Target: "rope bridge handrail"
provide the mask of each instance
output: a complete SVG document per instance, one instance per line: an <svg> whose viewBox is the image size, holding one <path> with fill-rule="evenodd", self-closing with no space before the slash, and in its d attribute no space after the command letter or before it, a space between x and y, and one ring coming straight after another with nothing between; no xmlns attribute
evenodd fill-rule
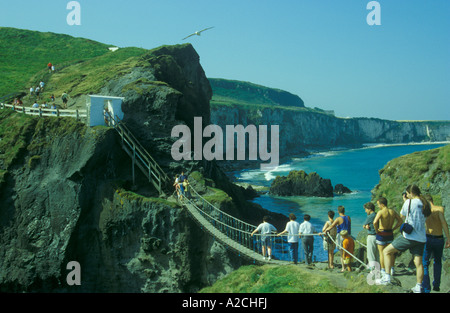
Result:
<svg viewBox="0 0 450 313"><path fill-rule="evenodd" d="M367 265L366 264L351 253L342 246L338 244L335 240L333 240L332 236L328 233L326 233L328 236L333 242L335 245L340 247L340 249L344 250L346 252L350 255L356 260L360 263L367 269L369 269L369 266ZM356 242L360 243L359 241Z"/></svg>
<svg viewBox="0 0 450 313"><path fill-rule="evenodd" d="M285 253L283 244L284 240L279 237L296 236L319 236L319 234L303 234L293 235L285 234L281 236L277 234L251 234L258 227L241 220L219 209L199 194L194 188L190 187L190 190L201 200L202 204L201 208L190 199L185 198L190 205L203 217L201 223L205 224L208 223L208 229L215 238L220 238L224 243L249 257L254 258L259 254L261 237L269 237L275 241L281 243L281 254ZM127 151L133 159L133 169L135 160L138 166L161 193L164 184L168 182L169 178L159 165L144 148L117 116L114 119L109 112L105 112L111 126L120 134L124 148L128 147L131 151ZM52 117L75 117L76 119L87 118L87 110L64 110L56 109L36 108L0 103L0 109L6 109L10 108L16 112L43 117L47 116ZM348 253L367 268L363 262L335 242L330 235L330 238L335 244ZM191 215L196 214L190 211ZM193 216L198 220L200 218Z"/></svg>
<svg viewBox="0 0 450 313"><path fill-rule="evenodd" d="M218 212L231 219L233 219L246 226L250 228L256 229L257 227L257 226L250 224L244 221L242 221L231 215L223 211L216 207L207 200L200 195L194 188L190 187L193 192L203 201Z"/></svg>
<svg viewBox="0 0 450 313"><path fill-rule="evenodd" d="M287 234L279 235L274 233L272 234L265 234L255 233L252 239L252 232L257 228L256 226L240 220L233 216L221 210L212 204L198 193L194 188L190 187L188 188L195 196L201 204L201 207L192 200L188 198L184 197L189 204L194 208L218 231L227 235L232 240L246 248L258 253L260 249L259 250L258 242L260 242L262 237L269 238L279 244L281 244L281 249L279 249L281 254L287 254L287 244L282 237L293 236L297 237L316 236L321 236L325 235L320 233L308 234L295 234L291 235ZM336 246L345 251L355 259L367 268L367 265L332 239L328 232L327 234L336 245Z"/></svg>

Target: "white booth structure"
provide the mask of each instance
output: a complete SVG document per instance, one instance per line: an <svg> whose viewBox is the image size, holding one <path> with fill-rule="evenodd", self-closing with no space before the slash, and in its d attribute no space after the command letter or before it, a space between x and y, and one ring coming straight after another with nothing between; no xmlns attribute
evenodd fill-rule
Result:
<svg viewBox="0 0 450 313"><path fill-rule="evenodd" d="M89 95L89 100L86 105L87 107L87 117L88 115L87 125L92 126L109 125L108 120L105 114L107 111L115 118L123 119L124 114L122 110L123 97L115 97L99 95Z"/></svg>

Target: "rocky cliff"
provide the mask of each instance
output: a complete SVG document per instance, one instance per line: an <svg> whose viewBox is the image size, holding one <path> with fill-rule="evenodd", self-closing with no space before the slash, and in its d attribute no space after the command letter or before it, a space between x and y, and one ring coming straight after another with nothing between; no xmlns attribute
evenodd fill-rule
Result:
<svg viewBox="0 0 450 313"><path fill-rule="evenodd" d="M25 144L14 157L15 161L9 165L1 187L0 200L2 204L0 211L0 290L10 292L191 292L211 283L240 265L241 260L207 235L190 219L186 212L173 203L157 197L145 197L126 190L131 165L128 156L122 152L114 130L101 127L89 128L71 119L34 119L25 130ZM67 264L72 261L78 261L81 267L81 286L69 286L66 282ZM9 116L1 120L2 124L8 122Z"/></svg>
<svg viewBox="0 0 450 313"><path fill-rule="evenodd" d="M404 121L393 121L370 118L339 118L316 109L268 106L263 105L259 106L254 105L250 106L238 105L232 106L213 101L211 108L211 122L223 128L227 125L280 125L280 156L291 156L304 153L309 150L321 150L339 147L356 147L367 143L386 144L431 141L450 141L450 121L426 121L422 122Z"/></svg>
<svg viewBox="0 0 450 313"><path fill-rule="evenodd" d="M191 220L186 211L167 198L161 198L137 170L136 185L131 184L131 159L122 151L117 134L113 129L102 126L91 128L70 118L50 118L38 119L2 109L0 124L0 291L12 292L194 292L239 267L245 261L213 239ZM200 65L198 55L190 45L157 48L138 57L114 62L114 55L108 55L110 65L87 71L94 64L83 62L72 65L82 72L100 75L107 70L110 78L102 86L96 85L90 92L127 97L123 107L124 121L128 127L171 177L183 169L190 173L195 169L211 183L223 197L213 197L219 207L255 224L267 213L258 206L247 204L243 188L231 184L221 170L212 162L174 162L170 155L170 147L175 139L169 137L172 125L193 123L193 116L201 116L209 124L209 101L212 91ZM79 262L81 269L81 285L69 286L65 279L69 272L67 265L72 261ZM70 66L49 79L47 92L51 92L57 82L69 81L75 70ZM87 75L82 78L85 88L92 77ZM120 73L109 73L119 67Z"/></svg>

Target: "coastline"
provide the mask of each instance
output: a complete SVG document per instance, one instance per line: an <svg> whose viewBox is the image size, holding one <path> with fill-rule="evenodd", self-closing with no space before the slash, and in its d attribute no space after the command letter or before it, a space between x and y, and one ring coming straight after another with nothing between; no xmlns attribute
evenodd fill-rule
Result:
<svg viewBox="0 0 450 313"><path fill-rule="evenodd" d="M365 213L359 211L364 202L370 201L372 196L371 192L376 186L380 178L378 172L384 165L379 164L391 161L391 154L386 155L384 151L373 153L367 149L384 148L393 151L416 150L412 148L400 148L388 149L391 147L406 146L432 146L432 148L444 145L449 142L432 142L426 143L390 144L352 149L329 150L307 155L302 158L291 158L285 163L280 164L277 168L271 171L260 171L256 169L246 168L240 171L231 173L234 179L233 183L246 188L250 186L260 196L250 200L270 211L288 216L288 212L301 212L319 216L326 216L327 209L335 209L339 205L344 205L355 218L354 223L355 229L359 233L362 223L365 219ZM324 171L329 173L325 177L343 183L352 190L351 194L329 198L293 196L289 197L278 197L268 195L272 179L266 179L270 176L282 175L286 172L305 166L310 168L310 172L312 167L324 164ZM354 168L343 165L342 169L337 165L336 160L345 164L356 160L353 155L364 159L368 154L380 160L380 162L373 163L371 158L371 165L368 170L364 164ZM338 172L334 171L330 172L330 168L339 168ZM424 147L425 151L430 147ZM351 156L349 159L347 154Z"/></svg>
<svg viewBox="0 0 450 313"><path fill-rule="evenodd" d="M435 142L419 142L397 143L366 143L362 144L357 147L345 146L330 147L321 149L305 149L303 153L296 154L289 156L284 156L280 158L280 164L275 168L266 172L277 170L281 166L288 164L290 161L312 157L316 155L326 155L330 153L363 149L373 149L386 147L405 146L432 145L446 145L450 144L450 141L437 141ZM258 168L261 162L260 160L252 161L248 160L238 161L216 161L225 173L233 182L237 182L237 178L234 174L247 170L254 170Z"/></svg>
<svg viewBox="0 0 450 313"><path fill-rule="evenodd" d="M397 146L404 146L423 145L446 145L450 144L450 141L438 141L436 142L419 142L403 143L383 144L373 144L369 143L363 144L362 150L363 149L367 149L384 147Z"/></svg>

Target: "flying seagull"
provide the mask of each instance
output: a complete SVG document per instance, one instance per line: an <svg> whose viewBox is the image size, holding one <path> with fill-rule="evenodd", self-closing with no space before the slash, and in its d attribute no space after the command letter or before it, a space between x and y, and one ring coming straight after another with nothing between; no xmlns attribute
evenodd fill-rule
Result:
<svg viewBox="0 0 450 313"><path fill-rule="evenodd" d="M200 31L194 32L196 33L191 34L181 40L184 40L190 37L195 35L200 36L202 32L203 32L210 29L214 28L215 27L211 27L204 29Z"/></svg>

